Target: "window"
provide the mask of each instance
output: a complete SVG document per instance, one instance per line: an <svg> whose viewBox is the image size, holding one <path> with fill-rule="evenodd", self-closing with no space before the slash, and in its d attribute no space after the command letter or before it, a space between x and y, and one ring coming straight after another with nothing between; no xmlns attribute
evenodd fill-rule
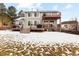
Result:
<svg viewBox="0 0 79 59"><path fill-rule="evenodd" d="M44 16L46 16L45 12L43 15Z"/></svg>
<svg viewBox="0 0 79 59"><path fill-rule="evenodd" d="M32 25L31 24L30 20L29 22L28 20L28 26Z"/></svg>
<svg viewBox="0 0 79 59"><path fill-rule="evenodd" d="M38 16L37 15L36 11L34 14L34 17Z"/></svg>
<svg viewBox="0 0 79 59"><path fill-rule="evenodd" d="M28 13L28 17L31 17L31 13Z"/></svg>
<svg viewBox="0 0 79 59"><path fill-rule="evenodd" d="M19 16L23 17L26 15L22 14Z"/></svg>
<svg viewBox="0 0 79 59"><path fill-rule="evenodd" d="M38 23L37 28L42 28L42 26L43 25L39 24Z"/></svg>
<svg viewBox="0 0 79 59"><path fill-rule="evenodd" d="M34 21L34 25L37 25L37 21Z"/></svg>
<svg viewBox="0 0 79 59"><path fill-rule="evenodd" d="M68 28L68 26L66 25L63 26L66 28Z"/></svg>
<svg viewBox="0 0 79 59"><path fill-rule="evenodd" d="M54 21L49 21L52 22L54 23Z"/></svg>
<svg viewBox="0 0 79 59"><path fill-rule="evenodd" d="M43 22L47 22L49 21L45 21Z"/></svg>

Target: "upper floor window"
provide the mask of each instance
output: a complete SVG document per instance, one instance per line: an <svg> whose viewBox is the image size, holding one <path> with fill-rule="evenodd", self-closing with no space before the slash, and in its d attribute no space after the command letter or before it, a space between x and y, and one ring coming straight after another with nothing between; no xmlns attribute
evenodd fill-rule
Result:
<svg viewBox="0 0 79 59"><path fill-rule="evenodd" d="M37 13L35 11L34 16L35 17L37 17Z"/></svg>
<svg viewBox="0 0 79 59"><path fill-rule="evenodd" d="M46 16L45 12L43 15L44 16Z"/></svg>
<svg viewBox="0 0 79 59"><path fill-rule="evenodd" d="M31 13L28 13L28 17L31 17Z"/></svg>

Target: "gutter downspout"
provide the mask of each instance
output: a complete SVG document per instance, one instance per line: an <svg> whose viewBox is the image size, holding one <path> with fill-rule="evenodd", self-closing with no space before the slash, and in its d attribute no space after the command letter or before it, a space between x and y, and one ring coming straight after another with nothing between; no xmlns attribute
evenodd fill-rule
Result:
<svg viewBox="0 0 79 59"><path fill-rule="evenodd" d="M61 12L60 15L60 22L59 20L60 24L60 33L61 31Z"/></svg>

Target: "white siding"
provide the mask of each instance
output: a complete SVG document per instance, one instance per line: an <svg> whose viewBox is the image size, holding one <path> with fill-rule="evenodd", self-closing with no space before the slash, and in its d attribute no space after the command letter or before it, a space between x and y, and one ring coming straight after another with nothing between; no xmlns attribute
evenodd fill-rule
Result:
<svg viewBox="0 0 79 59"><path fill-rule="evenodd" d="M31 26L36 26L34 24L34 23L36 20L38 24L42 24L43 23L42 18L42 17L44 13L37 12L37 16L35 18L34 13L35 12L28 12L23 14L25 15L24 21L25 20L23 23L23 27L25 28L30 27L29 25L28 27L28 21L32 21L31 22L32 25ZM53 23L52 21L51 23L56 26L54 27L57 27L57 20L52 20L55 22ZM53 15L52 11L51 13L46 12L48 13L45 14L49 15ZM28 18L28 13L32 13L31 14L30 18L29 16Z"/></svg>

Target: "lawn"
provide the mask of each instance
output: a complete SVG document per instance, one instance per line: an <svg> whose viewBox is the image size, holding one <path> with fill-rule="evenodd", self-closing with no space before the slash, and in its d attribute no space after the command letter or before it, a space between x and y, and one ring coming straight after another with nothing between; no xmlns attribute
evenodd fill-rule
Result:
<svg viewBox="0 0 79 59"><path fill-rule="evenodd" d="M79 56L79 36L77 35L64 33L58 32L40 32L42 33L35 32L37 33L33 32L25 34L17 32L7 31L0 31L0 56Z"/></svg>

